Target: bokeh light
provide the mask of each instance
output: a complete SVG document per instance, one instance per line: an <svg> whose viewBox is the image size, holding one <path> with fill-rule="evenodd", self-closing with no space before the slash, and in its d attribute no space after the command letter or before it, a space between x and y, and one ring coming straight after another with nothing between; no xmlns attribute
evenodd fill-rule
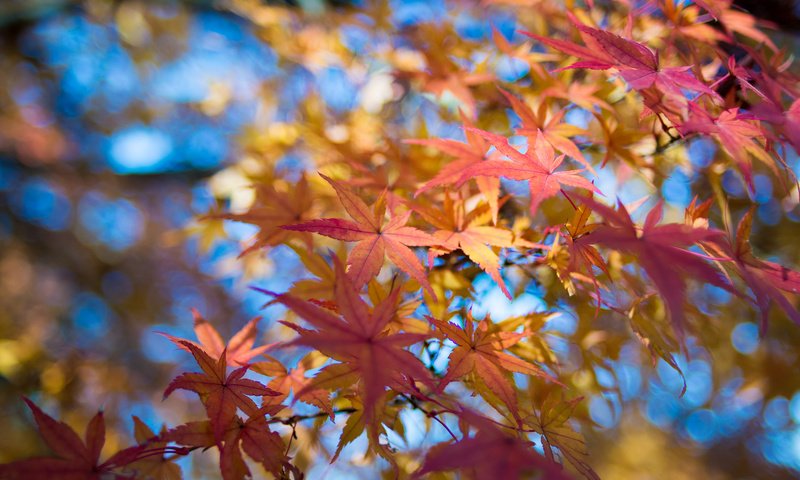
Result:
<svg viewBox="0 0 800 480"><path fill-rule="evenodd" d="M496 95L493 83L531 85L531 63L497 49L493 34L514 45L522 44L521 21L505 7L475 8L455 1L389 1L388 30L382 31L364 14L330 34L325 15L338 22L349 14L330 5L349 2L270 2L302 5L264 10L259 14L202 7L202 2L149 3L126 0L113 9L99 0L64 8L52 5L10 17L0 8L4 32L0 102L0 386L0 421L8 432L0 442L0 462L42 452L18 399L28 394L73 424L83 424L98 407L123 412L109 430L115 446L129 441L129 413L140 416L152 429L190 417L186 401L160 402L163 387L188 357L158 333L191 337L193 307L228 335L256 315L264 315L261 331L275 332L287 313L278 307L264 311L265 297L248 286L283 291L309 275L296 251L284 246L238 258L259 230L240 221L198 222L200 215L247 210L254 202L253 180L268 181L267 160L293 181L331 151L341 157L360 155L359 142L369 142L377 120L386 131L464 139L456 114L464 101L448 90L440 96L414 91L394 67L427 61L414 49L421 48L400 35L452 21L452 34L480 46L468 55L445 49L444 56L474 70L486 60L493 81L479 87ZM671 339L646 340L606 304L587 314L556 298L557 280L553 275L525 275L511 268L503 271L516 299L509 301L492 278L481 272L471 284L473 316L500 321L539 313L546 318L539 330L543 351L556 357L560 369L588 392L577 413L597 427L588 436L597 447L591 459L613 472L613 445L638 446L640 430L653 431L644 445L663 435L671 447L713 470L720 464L754 477L775 465L787 479L800 473L800 382L796 374L798 333L777 313L769 317L770 329L761 336L758 314L720 287L690 285L690 317L711 316L714 321L697 329L697 336L722 339L714 345L689 338L686 352ZM733 169L717 170L720 150L712 140L688 139L683 163L636 177L629 166L600 170L594 184L612 201L644 204L632 214L639 221L659 195L666 200L669 221L683 221L683 212L695 196L710 198L707 173L721 176L721 192L731 201L733 221L756 203L753 248L775 252L776 260L797 267L800 220L796 192L762 168L754 177L754 192ZM407 436L386 441L422 449L449 436L438 424L427 433L419 426L428 420L420 411L402 411ZM605 135L596 125L603 108L568 103L563 122L585 131L574 139L582 147ZM351 478L367 442L362 436L344 449L347 466L315 465L306 477ZM442 371L453 346L447 343L424 354L434 370ZM182 464L188 478L206 478L215 458ZM529 196L526 183L502 180L505 192ZM305 9L301 20L282 22L283 8ZM583 149L590 163L598 168L605 160L603 151ZM520 123L513 112L505 108L490 122ZM800 157L787 152L788 167L800 176ZM640 306L651 318L664 318L651 301ZM402 172L390 170L379 181L403 181ZM320 442L335 450L337 435L321 435ZM631 141L631 150L652 151L654 145ZM554 212L552 225L567 222L568 212ZM535 45L523 54L545 54L547 50ZM453 306L466 305L467 297L453 296ZM376 155L369 160L378 172L383 161ZM714 218L714 228L723 228L723 218ZM526 149L524 136L512 142Z"/></svg>

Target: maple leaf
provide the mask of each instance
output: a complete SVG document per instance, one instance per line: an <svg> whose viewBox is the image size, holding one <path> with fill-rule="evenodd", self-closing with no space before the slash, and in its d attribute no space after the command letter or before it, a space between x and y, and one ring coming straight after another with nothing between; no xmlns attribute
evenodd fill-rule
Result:
<svg viewBox="0 0 800 480"><path fill-rule="evenodd" d="M288 230L313 232L337 239L350 242L358 242L348 256L348 273L356 288L360 288L380 272L386 255L395 265L427 289L432 292L423 266L409 246L427 246L432 244L432 239L427 233L412 227L406 226L410 216L410 211L394 216L384 225L385 204L379 200L372 211L363 200L334 180L322 175L324 179L333 186L342 204L353 221L336 218L323 218L297 224L282 226Z"/></svg>
<svg viewBox="0 0 800 480"><path fill-rule="evenodd" d="M247 413L254 412L259 408L249 396L276 396L281 394L256 381L243 378L249 367L245 365L236 369L226 376L227 359L225 350L216 361L199 347L194 344L184 340L176 340L177 344L191 352L201 369L203 373L184 373L173 379L164 393L164 398L168 397L172 392L178 389L193 391L199 395L205 407L213 428L214 437L217 442L221 441L224 433L236 416L237 408Z"/></svg>
<svg viewBox="0 0 800 480"><path fill-rule="evenodd" d="M702 13L697 6L701 2L693 2L693 4L688 4L671 0L662 3L662 11L670 27L669 40L674 41L672 36L682 36L686 41L691 43L698 42L713 45L726 40L726 36L712 25L708 23L703 23Z"/></svg>
<svg viewBox="0 0 800 480"><path fill-rule="evenodd" d="M173 442L190 447L207 449L217 446L211 422L207 420L184 423L177 426L163 433L158 437L165 442ZM229 427L233 427L233 422Z"/></svg>
<svg viewBox="0 0 800 480"><path fill-rule="evenodd" d="M451 303L447 297L448 292L455 296L469 297L473 292L471 275L469 275L469 270L442 269L433 269L430 277L432 286L437 293L439 300L434 300L428 296L424 296L424 303L429 311L431 316L442 319L446 319L456 313L450 309Z"/></svg>
<svg viewBox="0 0 800 480"><path fill-rule="evenodd" d="M193 448L209 449L216 446L220 452L219 467L223 480L241 480L249 476L250 472L235 441L236 433L240 426L241 421L238 417L223 431L222 441L216 440L211 421L206 420L190 422L178 426L160 435L164 441L173 442Z"/></svg>
<svg viewBox="0 0 800 480"><path fill-rule="evenodd" d="M718 99L717 93L689 73L691 66L671 67L660 66L659 57L643 44L627 39L606 31L588 27L571 17L586 46L582 46L572 42L545 37L527 32L521 32L565 54L577 57L581 60L565 68L581 68L597 70L606 70L614 67L623 79L635 90L642 90L653 87L678 97L683 97L683 90L707 94Z"/></svg>
<svg viewBox="0 0 800 480"><path fill-rule="evenodd" d="M248 420L243 420L237 416L234 427L225 434L225 439L221 455L222 459L221 466L223 470L230 465L234 473L241 469L240 465L244 463L241 452L244 451L250 458L263 465L265 469L273 474L276 478L280 478L280 473L286 460L285 453L286 447L279 434L270 430L265 414L276 411L275 406L268 406L249 416ZM283 408L278 405L277 410ZM245 465L245 469L249 471Z"/></svg>
<svg viewBox="0 0 800 480"><path fill-rule="evenodd" d="M595 111L594 115L597 119L602 131L606 151L601 166L605 166L611 158L619 159L623 160L639 169L643 169L654 168L637 152L637 148L646 135L639 128L632 128L621 122L612 115L596 113Z"/></svg>
<svg viewBox="0 0 800 480"><path fill-rule="evenodd" d="M561 191L563 186L569 186L585 189L593 192L600 193L590 181L580 175L583 170L556 171L564 159L564 155L556 157L552 146L544 139L542 134L537 133L532 149L524 154L509 144L505 137L481 130L472 129L477 133L487 139L499 152L508 157L510 161L488 160L468 168L462 173L461 183L474 176L490 176L503 177L515 180L528 180L531 198L530 210L532 215L536 213L538 206L543 200L555 196Z"/></svg>
<svg viewBox="0 0 800 480"><path fill-rule="evenodd" d="M712 197L702 202L701 203L696 195L685 209L684 217L684 221L687 225L703 227L707 228L709 224L708 219L708 214L711 208L713 200Z"/></svg>
<svg viewBox="0 0 800 480"><path fill-rule="evenodd" d="M299 345L311 347L340 363L328 365L315 376L313 381L296 395L302 397L306 390L321 389L335 389L356 385L364 406L364 417L367 425L375 430L377 418L375 413L387 387L399 392L409 392L409 381L419 381L433 387L431 374L418 359L404 348L427 338L424 334L400 333L390 334L386 332L388 324L393 318L399 289L395 288L386 299L375 305L371 312L339 261L335 256L333 260L336 273L335 296L339 316L312 302L303 300L287 294L278 294L263 290L259 291L275 297L274 301L283 304L317 329L309 330L288 322L283 322L301 334L285 346Z"/></svg>
<svg viewBox="0 0 800 480"><path fill-rule="evenodd" d="M558 81L553 85L542 90L541 95L546 98L551 97L559 98L567 101L589 111L593 111L595 107L599 107L607 111L612 111L613 109L610 104L595 95L601 90L601 86L574 82L564 82Z"/></svg>
<svg viewBox="0 0 800 480"><path fill-rule="evenodd" d="M567 110L563 109L547 120L547 103L542 102L536 113L524 102L506 90L500 88L499 90L511 105L515 113L521 118L522 125L514 131L520 135L527 135L533 137L540 135L554 148L578 161L592 173L596 174L595 170L570 137L585 133L581 128L562 122Z"/></svg>
<svg viewBox="0 0 800 480"><path fill-rule="evenodd" d="M566 238L567 243L570 254L568 271L573 272L579 269L585 269L593 280L595 277L592 267L597 267L608 275L610 275L606 264L602 257L595 247L590 244L583 242L577 242L575 241L589 234L601 225L597 224L588 224L592 211L586 204L581 204L577 208L570 221L565 227L567 233Z"/></svg>
<svg viewBox="0 0 800 480"><path fill-rule="evenodd" d="M487 153L489 146L485 139L471 130L474 126L467 118L462 115L466 143L444 138L432 139L406 139L403 143L428 146L435 148L456 158L456 160L445 165L433 178L422 185L415 193L415 197L437 186L448 185L458 183L464 170L475 164L482 162L488 158ZM480 191L484 196L490 207L493 222L497 223L498 201L500 187L499 178L488 176L484 177L478 176L474 178Z"/></svg>
<svg viewBox="0 0 800 480"><path fill-rule="evenodd" d="M137 416L133 416L134 428L134 436L137 442L141 445L147 445L148 450L156 450L155 454L149 455L145 458L141 458L130 464L126 467L126 471L131 470L137 475L137 478L146 478L154 480L182 480L182 475L181 468L173 461L162 454L158 454L158 450L166 450L167 441L158 436L143 422ZM166 433L166 429L162 429L162 434Z"/></svg>
<svg viewBox="0 0 800 480"><path fill-rule="evenodd" d="M600 480L600 478L589 465L587 461L589 456L583 435L571 428L567 422L577 405L584 397L580 397L567 401L560 400L550 393L546 398L538 410L525 417L524 425L528 426L541 435L541 443L545 458L556 464L556 454L553 447L557 447L557 452L571 465L586 478L590 480Z"/></svg>
<svg viewBox="0 0 800 480"><path fill-rule="evenodd" d="M725 29L729 36L728 41L733 42L733 32L738 33L764 44L774 51L779 50L774 43L766 34L757 28L758 24L770 26L770 23L756 20L751 14L732 8L733 4L732 0L700 0L695 3L709 12Z"/></svg>
<svg viewBox="0 0 800 480"><path fill-rule="evenodd" d="M797 98L783 114L783 118L777 122L778 127L786 138L794 148L796 153L800 154L800 98Z"/></svg>
<svg viewBox="0 0 800 480"><path fill-rule="evenodd" d="M292 285L289 292L294 296L306 299L325 300L332 299L335 281L335 272L325 256L317 252L298 247L291 247L300 259L308 273L318 278L308 278L295 281ZM347 255L346 247L344 243L340 243L335 250L329 250L329 254L335 255L343 261Z"/></svg>
<svg viewBox="0 0 800 480"><path fill-rule="evenodd" d="M207 213L191 225L186 228L186 234L194 236L198 239L198 245L201 252L209 252L216 241L221 238L225 238L227 234L225 230L224 222L220 217L221 213L221 209L218 205L214 205Z"/></svg>
<svg viewBox="0 0 800 480"><path fill-rule="evenodd" d="M291 235L299 235L279 227L283 225L313 218L314 214L313 203L315 197L311 194L306 176L302 175L296 184L288 186L285 192L275 188L276 183L272 178L255 186L256 196L254 203L247 212L236 214L217 214L210 218L231 220L256 226L259 230L251 244L240 253L240 257L259 249L287 243ZM311 249L312 241L310 234L306 233L299 233L307 247Z"/></svg>
<svg viewBox="0 0 800 480"><path fill-rule="evenodd" d="M250 365L253 371L273 378L266 386L276 391L281 395L269 399L270 403L281 403L294 391L296 400L312 405L325 412L333 419L334 414L328 391L318 388L308 388L312 383L312 379L305 376L306 371L318 367L317 363L321 361L321 355L315 355L313 352L300 360L295 368L288 369L276 359L268 357L268 361L260 362Z"/></svg>
<svg viewBox="0 0 800 480"><path fill-rule="evenodd" d="M403 332L410 333L414 333L426 335L430 333L430 327L427 321L415 317L415 314L423 302L416 295L403 297L402 293L413 288L406 285L400 285L401 295L391 295L394 285L390 285L388 289L377 282L371 282L368 286L368 297L372 305L377 305L387 300L391 297L396 304L386 307L393 310L392 320L387 325L386 332L391 334ZM445 301L445 297L440 297L440 301Z"/></svg>
<svg viewBox="0 0 800 480"><path fill-rule="evenodd" d="M762 336L766 331L769 312L773 303L777 304L795 323L800 324L800 314L793 304L788 300L783 292L794 294L800 294L800 273L773 262L762 260L754 256L749 240L752 228L753 210L751 209L743 216L737 227L734 246L724 249L735 261L736 270L750 289L754 297L754 303L760 311L761 315L760 329Z"/></svg>
<svg viewBox="0 0 800 480"><path fill-rule="evenodd" d="M561 232L556 232L547 255L541 262L551 267L555 272L559 280L570 296L574 295L577 291L574 279L582 279L582 276L575 267L577 263L572 256L574 252L568 254L570 244L569 237L567 237L567 249L561 245ZM590 268L590 277L593 277L593 273Z"/></svg>
<svg viewBox="0 0 800 480"><path fill-rule="evenodd" d="M550 312L538 312L508 318L502 321L494 323L494 329L501 332L511 332L523 327L526 334L527 341L514 344L506 349L510 352L526 361L557 365L558 359L550 345L543 329L547 323L561 315L560 313ZM561 386L558 382L554 384Z"/></svg>
<svg viewBox="0 0 800 480"><path fill-rule="evenodd" d="M22 397L31 411L42 439L55 455L55 457L38 457L0 465L0 478L6 479L35 480L48 480L56 478L66 480L99 480L106 477L117 478L127 478L117 471L134 462L145 453L153 453L152 449L147 452L145 446L139 445L123 449L101 463L100 459L101 451L105 443L105 420L102 412L98 412L90 421L86 429L84 440L68 425L53 418L45 413L28 398Z"/></svg>
<svg viewBox="0 0 800 480"><path fill-rule="evenodd" d="M477 428L478 432L472 437L467 436L453 443L437 445L428 452L420 469L414 473L414 478L419 478L431 472L462 471L469 478L478 480L495 478L506 479L535 478L530 475L534 472L541 473L543 478L550 480L566 480L570 478L556 465L535 452L532 442L507 434L490 421L473 412L465 411L460 413L460 418Z"/></svg>
<svg viewBox="0 0 800 480"><path fill-rule="evenodd" d="M419 45L419 52L425 60L425 66L411 70L399 66L395 75L399 77L408 77L418 79L421 84L420 90L438 97L440 101L445 99L445 94L449 94L452 98L458 101L458 108L464 112L469 118L475 119L478 112L475 98L470 87L488 83L494 80L495 76L490 73L483 73L483 64L477 65L474 72L467 71L452 59L446 50L424 45L424 43L439 45L441 32L431 29L427 29L422 25L418 25L417 35L411 40ZM426 34L431 38L427 39L422 38L422 34Z"/></svg>
<svg viewBox="0 0 800 480"><path fill-rule="evenodd" d="M158 332L163 336L171 340L182 349L190 353L193 351L185 345L191 344L200 349L213 358L220 358L224 352L229 366L234 367L239 367L248 363L254 358L262 354L274 345L266 345L253 348L257 335L257 326L262 317L256 317L243 326L226 344L217 330L193 307L192 312L194 323L194 331L200 343L184 339L181 339L165 333Z"/></svg>
<svg viewBox="0 0 800 480"><path fill-rule="evenodd" d="M250 413L246 421L237 415L223 433L221 442L216 441L211 421L190 422L174 428L161 436L164 440L195 448L209 448L217 445L220 452L220 470L224 480L237 480L252 476L250 470L243 458L242 451L278 478L284 478L279 475L287 462L285 444L278 433L271 431L266 416L273 415L285 407L278 405L268 405Z"/></svg>
<svg viewBox="0 0 800 480"><path fill-rule="evenodd" d="M410 207L438 229L432 234L438 246L428 250L429 263L436 257L459 249L471 260L476 263L494 280L509 299L512 297L500 273L499 258L490 246L505 248L515 246L514 235L506 229L488 226L488 207L485 203L465 213L464 199L459 195L454 199L449 192L445 192L443 206L441 210L418 203Z"/></svg>
<svg viewBox="0 0 800 480"><path fill-rule="evenodd" d="M737 108L726 110L714 117L706 111L692 103L691 108L691 117L677 127L682 134L701 133L711 136L737 164L751 192L755 190L750 154L772 169L774 174L779 175L773 159L761 144L765 141L763 131L757 122L753 121L751 116L741 114Z"/></svg>
<svg viewBox="0 0 800 480"><path fill-rule="evenodd" d="M591 282L594 286L597 294L599 287L594 266L610 277L608 266L596 247L586 242L577 242L575 241L589 234L602 224L596 223L588 223L592 213L591 209L585 204L578 204L570 221L563 227L566 244L566 250L569 254L567 259L560 255L563 251L559 243L560 231L555 237L547 259L554 268L565 287L572 296L576 290L573 279ZM639 207L646 198L646 196L633 204L634 209ZM582 276L581 271L585 272L589 277Z"/></svg>
<svg viewBox="0 0 800 480"><path fill-rule="evenodd" d="M630 325L633 332L642 345L646 347L650 354L651 363L654 368L657 363L658 356L680 376L683 384L680 394L681 398L686 392L687 388L686 376L672 353L679 348L673 339L665 332L660 331L657 320L645 316L639 307L655 295L651 293L641 295L633 300L627 308L621 308L611 305L607 300L603 301L610 309L628 317L630 321Z"/></svg>
<svg viewBox="0 0 800 480"><path fill-rule="evenodd" d="M493 24L492 29L492 38L494 43L498 50L508 57L525 62L530 70L528 73L532 77L535 75L546 77L547 73L540 63L551 55L538 52L532 48L531 42L526 42L516 45L512 45L500 31Z"/></svg>
<svg viewBox="0 0 800 480"><path fill-rule="evenodd" d="M519 420L519 414L515 386L511 376L512 372L541 377L560 384L557 380L532 363L511 355L502 351L515 345L529 335L527 332L518 333L498 331L491 327L491 321L488 314L475 327L471 312L467 312L463 328L428 316L428 320L436 326L439 331L457 345L450 354L447 372L439 384L439 391L443 390L450 382L472 374L484 384L487 390L480 388L480 392L496 396L504 403L515 418Z"/></svg>
<svg viewBox="0 0 800 480"><path fill-rule="evenodd" d="M769 122L773 128L783 136L793 147L796 152L800 153L800 98L796 98L790 106L784 111L781 100L783 92L781 87L777 82L763 75L758 78L762 83L766 84L767 97L765 101L754 106L753 109L759 119Z"/></svg>
<svg viewBox="0 0 800 480"><path fill-rule="evenodd" d="M663 216L663 202L659 202L648 214L642 227L637 227L633 222L625 206L619 202L617 211L587 197L583 197L581 201L605 219L605 223L574 242L596 244L634 255L658 291L666 307L677 335L682 339L685 326L685 316L683 305L686 294L685 277L701 280L729 291L735 294L739 294L718 272L708 264L702 256L689 251L684 248L702 242L720 238L724 234L720 231L707 228L696 228L683 224L670 224L658 225Z"/></svg>
<svg viewBox="0 0 800 480"><path fill-rule="evenodd" d="M352 411L348 416L342 429L342 433L329 463L335 462L341 453L343 448L354 441L366 431L371 448L378 454L389 461L396 468L392 452L389 446L380 442L378 436L384 430L382 425L387 425L401 433L403 426L399 414L402 407L389 401L396 396L395 392L387 391L383 399L379 402L382 407L379 415L368 423L364 406L359 396L355 395L346 395L342 397L350 402Z"/></svg>
<svg viewBox="0 0 800 480"><path fill-rule="evenodd" d="M441 98L445 93L449 93L454 97L459 100L464 110L470 117L475 118L477 112L475 99L469 87L471 86L483 84L493 81L495 77L491 74L459 72L446 74L432 75L425 74L423 90L431 93Z"/></svg>
<svg viewBox="0 0 800 480"><path fill-rule="evenodd" d="M374 191L387 191L387 196L396 191L411 191L419 184L416 168L417 159L408 157L400 141L392 138L385 138L380 149L360 154L356 156L352 155L345 157L344 162L351 170L349 178L340 181L353 190L361 188ZM386 159L376 166L374 160L377 154Z"/></svg>
<svg viewBox="0 0 800 480"><path fill-rule="evenodd" d="M727 65L728 73L722 78L715 83L719 83L729 77L731 77L736 80L742 92L750 91L757 95L763 99L769 101L765 94L755 86L753 85L754 75L752 71L741 64L737 64L736 58L732 56L728 58Z"/></svg>

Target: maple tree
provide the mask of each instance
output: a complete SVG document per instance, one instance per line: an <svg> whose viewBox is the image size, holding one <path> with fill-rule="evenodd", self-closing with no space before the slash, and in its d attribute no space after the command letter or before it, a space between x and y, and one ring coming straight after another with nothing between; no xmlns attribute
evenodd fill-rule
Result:
<svg viewBox="0 0 800 480"><path fill-rule="evenodd" d="M379 52L390 73L384 100L339 111L313 93L296 104L297 124L252 142L247 158L225 170L247 180L235 190L250 200L233 204L231 191L217 192L218 202L192 230L206 247L225 234L222 221L249 225L255 235L242 243L238 261L242 271L278 251L297 261L301 275L287 262L276 267L285 289L263 288L264 278L250 278L251 290L264 296L264 316L249 321L227 341L197 310L193 310L195 340L162 334L201 370L178 373L163 392L164 401L195 401L194 417L154 432L139 417L133 418L135 444L101 461L105 431L103 412L91 419L83 441L67 424L56 421L26 398L38 430L54 456L16 461L0 466L0 478L181 478L182 458L214 451L224 480L263 476L298 480L317 464L343 462L343 452L363 436L361 465L371 463L389 478L599 478L587 440L593 424L584 396L600 397L612 389L598 372L620 358L621 344L630 339L655 365L662 361L682 378L681 396L688 390L683 361L698 344L717 343L714 329L733 328L700 304L722 295L759 322L762 336L771 324L799 323L800 274L776 252L750 245L763 178L771 179L782 214L798 207L798 183L790 167L799 152L800 92L796 67L756 19L726 2L542 2L493 1L514 15L521 34L507 35L488 24L493 43L463 39L450 20L401 29L387 20L392 1L330 14L338 27L367 28L398 40ZM284 63L316 70L333 61L316 48L359 71L367 71L314 16L243 0L231 8L248 18ZM692 203L670 201L666 178L691 167L702 185ZM481 285L512 302L535 293L545 306L516 315L485 299ZM698 139L715 146L707 165L694 166L685 146ZM573 315L581 325L574 337L560 336L551 319ZM617 198L626 183L640 185L645 197L629 203ZM525 72L512 79L492 73L500 58ZM294 148L309 160L295 169L281 161ZM411 423L426 439L411 447ZM575 347L557 352L555 337ZM425 106L410 116L405 103ZM335 447L326 437L336 430Z"/></svg>

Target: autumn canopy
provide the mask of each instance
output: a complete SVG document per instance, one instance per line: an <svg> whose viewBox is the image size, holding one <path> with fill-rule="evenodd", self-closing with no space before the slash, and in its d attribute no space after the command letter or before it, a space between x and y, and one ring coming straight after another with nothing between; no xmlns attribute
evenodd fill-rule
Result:
<svg viewBox="0 0 800 480"><path fill-rule="evenodd" d="M261 53L249 59L270 64L270 72L245 82L226 55L224 74L175 121L200 115L213 119L212 136L234 145L201 182L207 201L150 248L175 249L191 244L193 259L212 257L227 243L230 255L203 271L205 283L224 282L239 314L224 319L194 290L168 308L176 318L151 321L120 303L118 320L141 326L156 353L147 360L117 360L139 347L134 342L97 362L147 370L158 362L167 379L157 387L136 387L118 402L99 382L74 396L91 417L49 398L47 388L21 384L0 350L0 379L8 378L15 420L42 436L30 454L0 455L0 479L199 478L461 478L475 479L724 478L744 470L786 479L800 472L799 273L800 84L797 36L727 0L402 2L269 2L236 0L213 6L233 18ZM155 38L158 25L176 20L136 2L121 1L122 15L89 0L82 15L111 27L140 58L158 57L132 36L139 27ZM229 111L247 111L250 119L235 131L222 125ZM238 36L223 28L204 40L211 49ZM116 172L119 178L145 178L154 172ZM94 347L82 344L75 358L94 356ZM173 274L168 288L178 290L184 278ZM134 154L151 152L142 136ZM157 118L160 106L139 118ZM125 147L111 142L112 157ZM244 311L260 315L245 323ZM123 254L136 262L138 249Z"/></svg>

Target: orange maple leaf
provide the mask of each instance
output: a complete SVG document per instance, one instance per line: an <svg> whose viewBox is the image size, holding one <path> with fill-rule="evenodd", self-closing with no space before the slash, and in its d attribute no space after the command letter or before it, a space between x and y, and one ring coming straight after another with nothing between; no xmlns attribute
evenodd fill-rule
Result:
<svg viewBox="0 0 800 480"><path fill-rule="evenodd" d="M479 265L498 285L506 296L511 300L512 297L500 273L499 258L490 246L505 248L514 246L514 235L510 230L485 225L488 221L487 204L480 205L469 212L465 212L464 200L459 195L454 199L449 192L445 192L443 206L441 210L421 204L415 204L411 207L424 218L438 229L433 233L433 237L436 241L437 245L429 250L429 263L436 256L442 255L460 249L471 260Z"/></svg>
<svg viewBox="0 0 800 480"><path fill-rule="evenodd" d="M295 368L288 369L275 358L268 357L267 361L255 363L250 367L256 372L273 378L266 386L282 394L270 399L270 403L282 403L294 390L296 400L312 405L325 412L333 419L334 414L329 392L320 388L309 388L314 379L305 376L306 371L313 368L313 355L308 355L299 362Z"/></svg>
<svg viewBox="0 0 800 480"><path fill-rule="evenodd" d="M273 344L253 348L257 337L257 325L262 317L257 317L251 320L236 333L231 338L226 345L219 332L193 307L192 312L194 319L194 331L200 343L189 340L178 338L162 332L158 332L172 341L182 349L190 353L193 351L185 345L191 344L200 349L213 358L220 358L224 352L229 366L234 367L239 367L248 363L254 358L262 354L274 346Z"/></svg>
<svg viewBox="0 0 800 480"><path fill-rule="evenodd" d="M511 377L512 372L541 377L558 384L557 380L537 366L503 351L530 335L526 332L517 333L492 330L489 314L482 319L475 328L471 312L467 312L463 329L454 324L427 317L437 328L457 345L449 357L448 369L439 386L439 391L443 390L449 383L472 373L485 383L486 387L506 405L516 420L520 420L515 386Z"/></svg>
<svg viewBox="0 0 800 480"><path fill-rule="evenodd" d="M247 212L235 214L231 213L216 215L212 217L250 224L260 228L250 245L240 253L240 257L259 249L286 243L293 233L281 228L285 224L313 218L312 210L314 197L310 191L307 179L304 174L299 180L286 191L280 191L275 188L273 181L268 181L255 186L256 196L254 204ZM301 233L301 238L309 248L312 242L310 235Z"/></svg>

